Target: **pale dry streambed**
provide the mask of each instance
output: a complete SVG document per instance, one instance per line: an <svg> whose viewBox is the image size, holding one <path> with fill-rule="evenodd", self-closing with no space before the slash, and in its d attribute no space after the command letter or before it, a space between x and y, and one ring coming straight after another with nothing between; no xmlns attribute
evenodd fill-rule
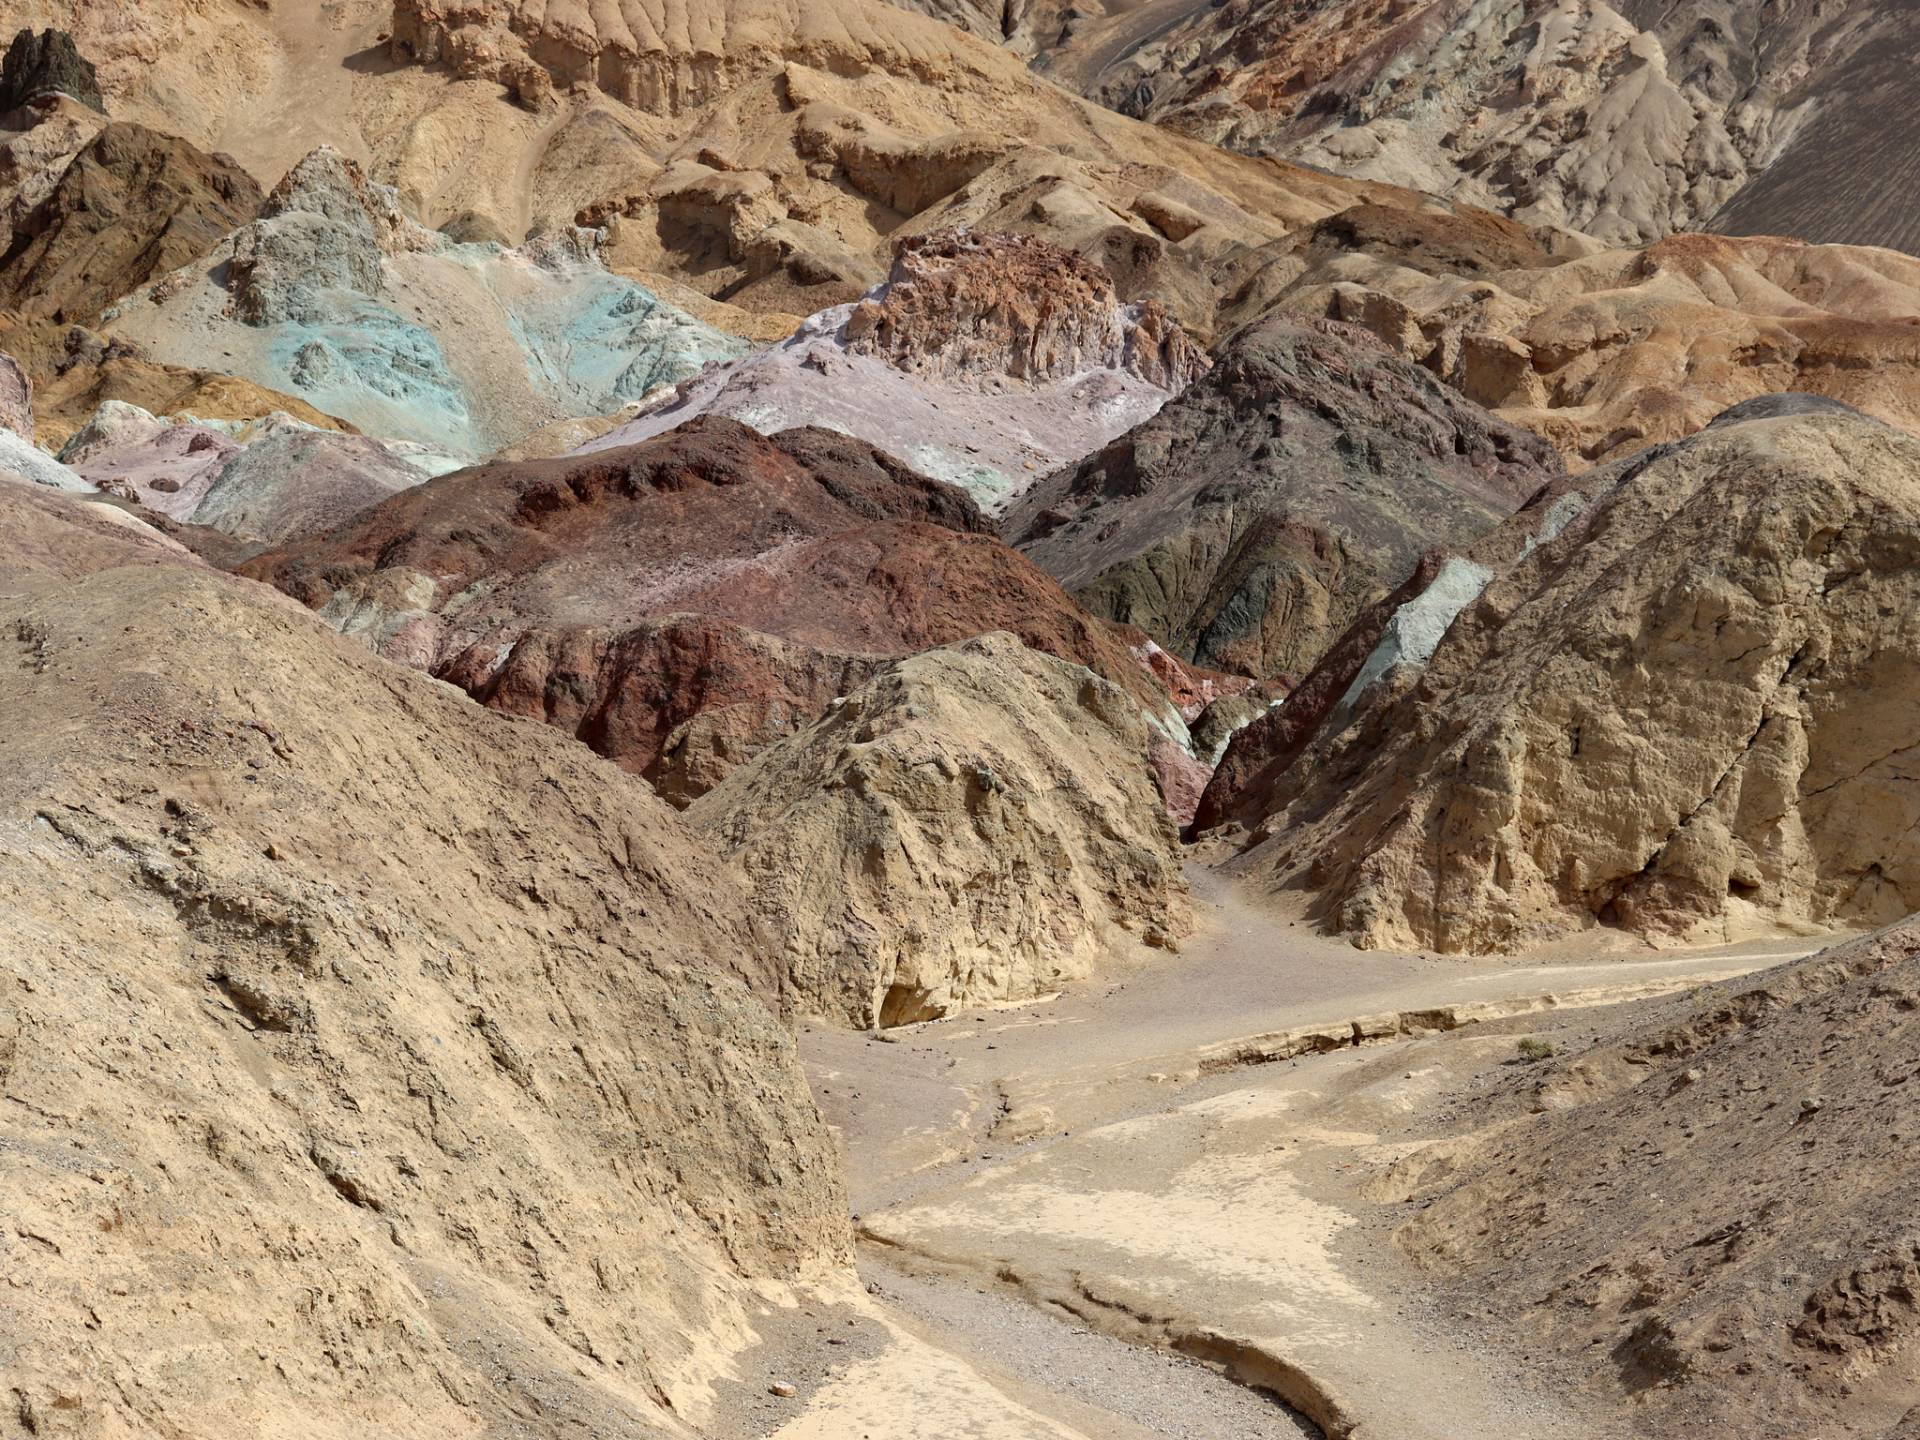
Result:
<svg viewBox="0 0 1920 1440"><path fill-rule="evenodd" d="M1194 872L1203 925L1183 954L1075 987L1055 1000L868 1036L814 1028L802 1040L817 1097L844 1142L869 1307L849 1330L875 1327L859 1356L835 1333L836 1362L820 1367L814 1339L833 1327L786 1320L766 1363L821 1376L785 1403L757 1402L736 1433L844 1440L1289 1437L1315 1433L1415 1440L1512 1433L1536 1440L1601 1440L1608 1426L1517 1355L1478 1346L1390 1244L1401 1200L1380 1177L1391 1160L1446 1132L1452 1096L1513 1058L1518 1037L1539 1033L1589 1039L1631 1004L1773 965L1812 947L1784 942L1660 956L1556 956L1550 961L1471 961L1353 951L1256 908L1211 872Z"/></svg>

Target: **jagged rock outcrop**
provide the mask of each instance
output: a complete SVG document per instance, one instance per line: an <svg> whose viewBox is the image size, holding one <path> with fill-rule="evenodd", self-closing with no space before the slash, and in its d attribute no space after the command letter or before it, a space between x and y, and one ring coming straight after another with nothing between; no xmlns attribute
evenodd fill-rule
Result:
<svg viewBox="0 0 1920 1440"><path fill-rule="evenodd" d="M1510 949L1597 925L1649 938L1726 939L1757 931L1883 924L1912 912L1920 898L1920 805L1911 779L1920 743L1920 644L1912 624L1920 592L1920 441L1815 396L1743 406L1697 436L1581 477L1495 534L1480 575L1438 597L1445 570L1409 604L1457 612L1427 648L1411 625L1380 639L1401 651L1367 667L1295 763L1264 767L1240 795L1209 796L1211 814L1236 814L1254 828L1236 866L1271 883L1313 889L1317 919L1360 943L1467 951Z"/></svg>
<svg viewBox="0 0 1920 1440"><path fill-rule="evenodd" d="M610 412L746 348L604 269L592 234L556 232L515 251L460 244L407 219L392 188L370 181L358 164L323 146L294 167L266 200L261 216L226 239L219 266L174 273L120 306L108 330L164 363L225 368L264 386L290 393L365 430L474 459L556 420Z"/></svg>
<svg viewBox="0 0 1920 1440"><path fill-rule="evenodd" d="M1391 358L1369 334L1351 327L1275 316L1236 333L1220 347L1213 370L1145 424L1032 489L1007 516L1002 532L1099 615L1137 626L1177 653L1204 665L1262 676L1305 672L1362 608L1401 582L1424 550L1435 544L1463 545L1495 525L1560 471L1547 444L1489 415L1416 366Z"/></svg>
<svg viewBox="0 0 1920 1440"><path fill-rule="evenodd" d="M852 434L904 459L923 473L962 487L989 511L1003 508L1039 475L1078 458L1151 415L1210 365L1206 356L1159 304L1124 305L1105 271L1067 250L1030 237L957 230L913 237L902 243L888 281L859 302L814 315L783 343L685 381L674 394L583 446L583 451L621 447L665 432L699 414L725 414L771 434L797 425L818 425Z"/></svg>
<svg viewBox="0 0 1920 1440"><path fill-rule="evenodd" d="M105 109L94 65L77 49L72 35L51 26L40 33L25 27L14 34L0 68L0 116L45 97L64 95L99 112Z"/></svg>
<svg viewBox="0 0 1920 1440"><path fill-rule="evenodd" d="M62 322L93 323L114 302L151 280L208 255L234 228L253 218L263 198L256 182L235 164L217 155L208 156L183 140L135 124L112 121L73 156L50 191L30 211L14 220L10 242L0 261L0 305Z"/></svg>
<svg viewBox="0 0 1920 1440"><path fill-rule="evenodd" d="M1210 367L1206 355L1155 302L1124 308L1106 271L1079 256L1033 237L955 230L912 236L899 245L887 286L854 305L846 321L847 346L852 353L877 356L906 372L952 378L1006 378L1033 383L1070 378L1092 369L1121 371L1175 394Z"/></svg>
<svg viewBox="0 0 1920 1440"><path fill-rule="evenodd" d="M278 1424L321 1437L447 1435L527 1424L677 1437L699 1422L769 1283L839 1284L850 1250L832 1143L779 1021L781 976L757 963L739 895L719 865L646 788L558 734L510 722L344 643L307 614L57 497L0 487L0 590L13 661L0 700L0 1070L10 1102L0 1193L15 1263L0 1297L10 1424L33 1432L227 1434Z"/></svg>
<svg viewBox="0 0 1920 1440"><path fill-rule="evenodd" d="M1417 1206L1394 1238L1453 1297L1537 1357L1558 1357L1598 1394L1632 1401L1638 1434L1679 1436L1724 1433L1773 1440L1833 1429L1892 1440L1911 1434L1920 1390L1908 1361L1920 1322L1920 1264L1911 1227L1917 1191L1906 1148L1913 1107L1906 1088L1920 1058L1920 922L1910 920L1787 966L1666 1004L1623 1035L1487 1086L1454 1120L1487 1132L1398 1162L1395 1179Z"/></svg>
<svg viewBox="0 0 1920 1440"><path fill-rule="evenodd" d="M1200 7L1096 79L1091 91L1134 112L1242 150L1282 155L1632 245L1697 228L1914 249L1920 228L1884 179L1911 169L1919 150L1898 120L1913 107L1916 40L1905 6L1885 0L1729 0L1676 6L1664 0L1532 0L1496 7L1465 0L1256 0L1247 4Z"/></svg>
<svg viewBox="0 0 1920 1440"><path fill-rule="evenodd" d="M965 493L919 475L859 441L821 431L791 431L769 439L733 421L707 416L639 446L547 461L494 463L433 481L374 508L338 531L251 560L244 572L277 585L388 656L451 681L492 707L561 726L683 803L759 748L806 723L889 659L1000 628L1013 631L1033 647L1088 666L1127 691L1171 735L1185 730L1168 692L1131 651L1135 638L1086 615L1052 580L994 538Z"/></svg>
<svg viewBox="0 0 1920 1440"><path fill-rule="evenodd" d="M1149 732L1132 697L1084 669L1025 648L1013 635L996 633L896 662L833 705L825 716L742 766L691 807L688 819L723 850L776 934L797 995L818 1013L866 1027L913 1023L983 1002L1046 994L1131 943L1170 944L1190 923L1177 839L1146 766Z"/></svg>

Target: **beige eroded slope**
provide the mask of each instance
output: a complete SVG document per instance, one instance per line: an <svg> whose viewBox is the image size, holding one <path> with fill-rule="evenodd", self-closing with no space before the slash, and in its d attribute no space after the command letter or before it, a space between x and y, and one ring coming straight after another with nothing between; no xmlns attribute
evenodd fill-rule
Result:
<svg viewBox="0 0 1920 1440"><path fill-rule="evenodd" d="M995 633L900 661L834 705L826 716L737 769L689 808L689 820L725 852L781 946L801 1005L864 1026L905 1024L990 1001L1030 998L1092 971L1102 958L1143 941L1163 946L1187 929L1189 911L1176 838L1148 766L1149 732L1127 693L1084 668L1027 649L1011 634Z"/></svg>
<svg viewBox="0 0 1920 1440"><path fill-rule="evenodd" d="M1889 250L1683 234L1643 248L1550 253L1543 235L1485 217L1366 208L1329 219L1276 248L1238 296L1228 315L1255 317L1273 308L1360 324L1503 418L1549 437L1573 466L1604 462L1695 432L1731 405L1773 393L1819 393L1910 429L1920 429L1920 261Z"/></svg>
<svg viewBox="0 0 1920 1440"><path fill-rule="evenodd" d="M1920 440L1821 401L1785 400L1738 411L1694 438L1575 480L1544 517L1537 506L1509 523L1528 528L1505 568L1451 563L1336 707L1306 753L1253 791L1251 846L1235 864L1274 886L1314 891L1316 918L1361 944L1474 951L1515 949L1592 926L1653 938L1734 939L1745 931L1883 925L1915 910L1920 890Z"/></svg>
<svg viewBox="0 0 1920 1440"><path fill-rule="evenodd" d="M0 1289L0 1357L10 1428L29 1434L231 1436L692 1435L751 1308L786 1282L835 1277L847 1254L843 1200L829 1143L779 1023L778 978L758 966L733 886L648 789L561 735L489 714L442 686L369 657L270 592L207 570L59 498L4 486L0 618L8 676L0 706L0 1208L8 1284Z"/></svg>
<svg viewBox="0 0 1920 1440"><path fill-rule="evenodd" d="M854 298L884 277L891 236L957 224L1038 233L1109 264L1126 299L1157 292L1184 321L1207 330L1238 252L1363 198L1413 205L1418 198L1383 187L1362 187L1292 166L1231 155L1098 109L1033 76L1012 53L879 0L740 0L701 6L677 0L624 0L591 8L400 0L391 51L436 73L511 88L567 115L611 97L633 124L656 136L655 167L624 185L606 184L590 218L615 222L614 252L629 269L667 273L747 308L804 315Z"/></svg>

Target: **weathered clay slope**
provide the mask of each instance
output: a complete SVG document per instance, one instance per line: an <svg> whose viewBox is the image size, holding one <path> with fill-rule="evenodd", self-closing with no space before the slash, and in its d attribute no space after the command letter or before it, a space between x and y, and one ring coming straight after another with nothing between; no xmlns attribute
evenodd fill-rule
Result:
<svg viewBox="0 0 1920 1440"><path fill-rule="evenodd" d="M1634 1433L1655 1438L1724 1433L1760 1440L1810 1435L1910 1436L1920 1391L1910 1359L1920 1321L1915 1302L1920 1266L1912 1231L1917 1175L1910 1161L1911 1078L1920 1063L1920 922L1911 921L1694 1000L1673 1003L1628 1036L1497 1086L1466 1118L1511 1121L1477 1145L1412 1157L1399 1168L1422 1206L1395 1239L1488 1322L1508 1327L1530 1355L1553 1354L1615 1408L1632 1398Z"/></svg>
<svg viewBox="0 0 1920 1440"><path fill-rule="evenodd" d="M1010 634L996 633L899 661L834 705L824 717L742 766L690 808L688 818L726 853L779 942L801 1004L860 1026L907 1024L980 1003L1046 994L1127 945L1168 943L1187 928L1188 909L1176 838L1148 769L1149 732L1132 697L1079 667L1027 649Z"/></svg>
<svg viewBox="0 0 1920 1440"><path fill-rule="evenodd" d="M7 248L0 256L0 306L64 322L94 322L109 305L151 280L201 258L258 211L264 195L251 177L230 161L202 153L184 141L131 123L108 123L67 163L49 192L32 209L14 219Z"/></svg>
<svg viewBox="0 0 1920 1440"><path fill-rule="evenodd" d="M830 1140L771 1005L781 980L756 962L734 888L646 788L557 734L507 721L348 645L284 600L108 526L59 498L1 489L0 580L10 671L0 696L0 1071L8 1098L1 1192L14 1264L0 1298L9 1423L23 1433L231 1435L691 1434L763 1282L834 1275L848 1251Z"/></svg>
<svg viewBox="0 0 1920 1440"><path fill-rule="evenodd" d="M494 463L434 481L384 503L335 533L259 557L245 572L274 582L385 654L458 684L493 707L560 725L683 801L761 745L804 724L885 660L1000 628L1121 684L1177 734L1181 718L1124 635L1087 614L1034 565L995 540L965 493L918 475L863 443L823 432L791 431L771 439L721 417L702 417L641 446L549 461Z"/></svg>
<svg viewBox="0 0 1920 1440"><path fill-rule="evenodd" d="M1911 249L1920 244L1920 226L1896 197L1920 163L1920 148L1902 121L1913 110L1916 39L1906 6L1887 0L1718 0L1684 5L1667 0L1536 0L1496 7L1469 0L1258 0L1202 8L1098 79L1093 94L1214 141L1416 188L1625 244L1701 227Z"/></svg>
<svg viewBox="0 0 1920 1440"><path fill-rule="evenodd" d="M215 370L163 365L142 357L137 348L125 341L111 341L91 330L9 312L0 314L0 348L12 354L33 378L37 439L58 448L106 402L124 402L160 416L189 416L215 422L251 422L278 411L318 428L349 431L353 428L294 397Z"/></svg>
<svg viewBox="0 0 1920 1440"><path fill-rule="evenodd" d="M1547 444L1491 416L1414 365L1391 357L1369 334L1354 327L1275 316L1239 331L1219 348L1214 369L1153 418L1079 464L1039 483L1008 516L1002 532L1098 614L1142 628L1176 653L1208 666L1260 675L1306 672L1363 607L1404 580L1421 552L1434 545L1462 546L1497 524L1560 471Z"/></svg>
<svg viewBox="0 0 1920 1440"><path fill-rule="evenodd" d="M1364 218L1340 216L1275 248L1236 303L1256 315L1269 307L1358 323L1504 418L1550 437L1573 465L1600 463L1698 430L1723 409L1763 395L1792 391L1822 394L1909 429L1920 428L1920 260L1885 250L1683 234L1640 249L1528 254L1512 235L1481 221L1440 223L1430 216L1370 209Z"/></svg>
<svg viewBox="0 0 1920 1440"><path fill-rule="evenodd" d="M1107 272L1073 253L1032 237L945 230L904 240L886 283L858 302L815 315L784 342L683 382L672 396L582 447L587 451L624 446L666 431L697 414L724 413L767 433L807 424L855 435L935 478L959 485L989 510L1001 508L1043 474L1083 456L1152 414L1208 366L1207 357L1157 302L1123 305Z"/></svg>
<svg viewBox="0 0 1920 1440"><path fill-rule="evenodd" d="M1736 413L1697 437L1583 479L1554 515L1528 514L1512 567L1453 576L1459 595L1420 597L1451 621L1425 664L1417 646L1402 665L1385 655L1367 702L1336 713L1311 750L1266 789L1242 868L1274 885L1311 888L1320 921L1364 944L1467 950L1509 949L1596 924L1650 937L1718 938L1771 927L1867 926L1907 915L1920 895L1920 803L1910 779L1919 742L1920 440L1815 400Z"/></svg>

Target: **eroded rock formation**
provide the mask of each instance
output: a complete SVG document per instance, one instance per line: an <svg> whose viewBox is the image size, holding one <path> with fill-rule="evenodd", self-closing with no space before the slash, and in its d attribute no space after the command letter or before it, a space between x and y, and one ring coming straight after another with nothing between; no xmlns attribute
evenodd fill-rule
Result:
<svg viewBox="0 0 1920 1440"><path fill-rule="evenodd" d="M205 154L182 140L133 124L113 121L100 130L68 163L49 192L29 211L13 220L11 240L0 262L0 305L62 322L94 323L107 307L149 281L207 255L236 227L252 219L263 199L257 183L229 159Z"/></svg>
<svg viewBox="0 0 1920 1440"><path fill-rule="evenodd" d="M1724 939L1766 929L1883 925L1920 905L1920 803L1911 780L1920 744L1920 640L1913 627L1920 590L1920 441L1823 400L1792 398L1743 407L1696 437L1574 480L1560 496L1516 517L1480 575L1438 597L1446 567L1409 605L1458 612L1430 648L1381 632L1401 653L1363 670L1297 763L1253 768L1257 781L1236 780L1232 752L1218 784L1246 789L1209 798L1208 814L1240 814L1253 828L1243 871L1316 891L1319 919L1361 943L1464 951L1510 949L1597 924L1652 938Z"/></svg>
<svg viewBox="0 0 1920 1440"><path fill-rule="evenodd" d="M698 414L725 414L769 433L814 424L858 436L934 477L965 488L990 512L1005 507L1041 474L1081 457L1152 414L1211 364L1204 353L1159 304L1123 305L1107 272L1070 251L1032 237L951 230L903 241L887 282L859 302L814 315L782 343L684 382L673 394L581 448L614 449L666 431Z"/></svg>
<svg viewBox="0 0 1920 1440"><path fill-rule="evenodd" d="M1531 0L1495 8L1468 0L1255 0L1248 4L1200 7L1097 78L1092 91L1130 110L1239 149L1287 156L1633 245L1696 228L1914 249L1920 230L1883 178L1912 168L1915 144L1901 120L1912 109L1915 38L1905 6L1885 0L1720 0L1678 6L1663 0Z"/></svg>
<svg viewBox="0 0 1920 1440"><path fill-rule="evenodd" d="M530 1410L643 1436L684 1435L767 1282L834 1281L850 1252L831 1142L778 1020L782 977L757 963L731 881L648 789L562 736L505 720L343 642L310 616L62 498L0 486L2 619L16 659L0 700L0 1063L11 1111L0 1193L20 1263L0 1293L10 1422L25 1432L235 1434L276 1413L320 1437L443 1435L519 1425Z"/></svg>
<svg viewBox="0 0 1920 1440"><path fill-rule="evenodd" d="M1185 728L1167 690L1132 651L1138 640L1087 615L1039 569L997 541L964 493L915 473L861 442L820 431L791 431L769 439L733 421L705 416L642 445L543 462L499 462L436 480L376 507L336 533L259 557L245 572L274 582L383 653L455 683L493 707L560 725L684 802L765 744L805 724L889 659L1003 628L1038 649L1088 666L1123 689L1173 735Z"/></svg>
<svg viewBox="0 0 1920 1440"><path fill-rule="evenodd" d="M1132 697L1082 668L1027 649L1013 635L997 633L898 661L831 706L823 717L738 769L688 810L689 819L727 854L775 934L801 1003L860 1026L890 1026L932 1018L970 1005L1047 993L1140 942L1164 946L1187 929L1188 907L1175 834L1147 765L1149 732Z"/></svg>
<svg viewBox="0 0 1920 1440"><path fill-rule="evenodd" d="M1402 581L1425 548L1464 544L1496 524L1560 470L1545 443L1489 415L1416 366L1394 359L1365 331L1326 322L1301 324L1278 315L1236 333L1220 348L1214 369L1154 417L1081 463L1036 485L1008 516L1002 531L1097 614L1144 629L1173 651L1204 665L1262 676L1305 672L1362 607Z"/></svg>
<svg viewBox="0 0 1920 1440"><path fill-rule="evenodd" d="M45 98L63 94L97 111L105 110L94 65L80 53L70 33L51 27L43 31L23 29L14 34L0 68L0 115Z"/></svg>

